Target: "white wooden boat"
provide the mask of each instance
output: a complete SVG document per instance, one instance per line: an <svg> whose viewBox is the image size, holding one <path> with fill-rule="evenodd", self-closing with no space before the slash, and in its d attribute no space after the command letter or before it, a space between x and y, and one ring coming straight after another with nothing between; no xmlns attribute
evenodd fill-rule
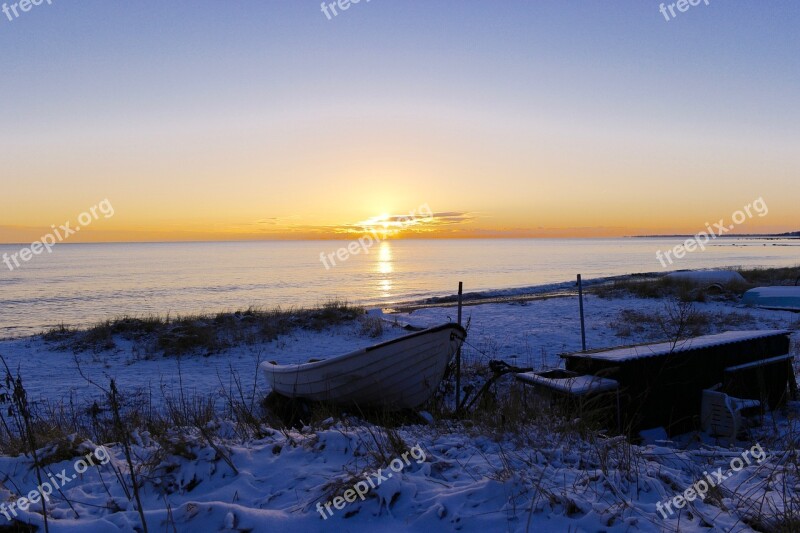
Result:
<svg viewBox="0 0 800 533"><path fill-rule="evenodd" d="M395 410L418 407L430 398L443 379L447 365L465 338L467 332L458 324L445 324L407 335L340 356L325 360L303 364L281 366L271 362L262 363L261 368L274 392L287 397L327 402L343 405L376 406Z"/></svg>

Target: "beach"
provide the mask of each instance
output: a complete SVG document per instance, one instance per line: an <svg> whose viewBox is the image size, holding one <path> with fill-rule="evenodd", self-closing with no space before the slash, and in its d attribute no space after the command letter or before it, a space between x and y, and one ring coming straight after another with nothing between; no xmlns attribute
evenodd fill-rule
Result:
<svg viewBox="0 0 800 533"><path fill-rule="evenodd" d="M70 348L70 335L0 340L0 351L10 368L23 377L29 400L42 408L80 411L105 397L99 386L113 378L130 405L154 410L206 398L219 408L219 416L209 420L205 429L213 434L213 445L196 429L136 431L133 445L140 460L158 462L140 465L146 478L143 505L149 523L173 524L180 530L213 524L213 529L298 528L309 531L361 529L377 523L382 528L419 531L429 529L526 531L529 520L555 530L704 531L706 522L729 531L748 530L756 503L784 508L770 475L778 471L800 411L797 401L770 414L740 442L723 442L694 433L635 444L602 434L582 434L565 421L546 416L504 423L469 420L414 421L385 427L352 414L315 419L295 428L268 427L245 436L230 419L227 397L243 393L245 402L257 402L270 391L256 369L259 362L302 363L313 357L332 356L407 334L406 325L424 327L455 321L455 306L421 301L416 308L392 312L376 307L361 318L317 330L298 328L267 342L244 342L208 353L204 349L178 356L146 350L146 343L116 335L100 344ZM497 290L474 296L463 311L469 334L462 350L466 382L481 385L489 360L502 360L518 367L541 369L561 366L560 354L581 351L578 301L574 291L550 287L498 298ZM669 298L645 298L623 293L626 279L606 282L598 294L589 289L584 301L587 348L594 349L650 342L664 337L656 317L665 312ZM50 503L51 521L79 526L82 531L102 531L111 524L134 526L136 517L108 466L90 470ZM791 330L795 355L800 334L800 314L743 307L724 295L706 295L691 304L698 314L697 335L733 330ZM734 450L759 443L771 456L725 480L721 501L696 501L684 513L663 517L655 504L692 484L700 472L726 462ZM319 513L316 502L324 503L377 468L389 469L399 442L424 449L425 461L412 462L345 507ZM23 457L3 457L0 468L19 488L38 486ZM498 397L520 394L510 375L495 386ZM120 447L106 442L114 464L124 465ZM25 521L41 522L41 514L20 512ZM77 449L91 449L91 439L69 444ZM752 504L720 505L741 497ZM56 472L71 463L63 460L50 466ZM109 499L119 502L119 511L108 510Z"/></svg>
<svg viewBox="0 0 800 533"><path fill-rule="evenodd" d="M636 273L662 274L683 269L781 267L796 265L800 239L728 238L716 240L701 254L690 254L665 270L655 255L683 241L679 238L416 240L387 239L327 270L319 260L320 253L346 248L355 241L229 242L58 244L50 254L35 256L28 264L0 276L0 337L24 336L57 326L86 327L117 316L178 315L232 311L248 307L281 308L320 306L329 300L341 300L371 308L403 307L436 298L452 298L460 282L464 282L464 292L482 298L526 295L572 288L579 273L587 284ZM20 246L0 244L0 255L18 253Z"/></svg>

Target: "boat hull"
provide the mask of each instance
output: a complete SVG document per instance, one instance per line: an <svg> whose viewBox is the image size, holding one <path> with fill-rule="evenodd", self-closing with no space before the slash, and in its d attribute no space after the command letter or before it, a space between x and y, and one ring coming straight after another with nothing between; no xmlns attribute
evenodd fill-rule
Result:
<svg viewBox="0 0 800 533"><path fill-rule="evenodd" d="M386 408L393 410L418 407L430 398L443 379L448 363L466 336L464 329L455 324L447 324L408 335L327 360L306 364L281 366L266 362L260 365L273 391L287 397L339 404Z"/></svg>
<svg viewBox="0 0 800 533"><path fill-rule="evenodd" d="M771 287L762 287L749 290L742 297L742 304L753 307L776 310L783 310L796 312L800 312L800 287L794 286L775 286Z"/></svg>

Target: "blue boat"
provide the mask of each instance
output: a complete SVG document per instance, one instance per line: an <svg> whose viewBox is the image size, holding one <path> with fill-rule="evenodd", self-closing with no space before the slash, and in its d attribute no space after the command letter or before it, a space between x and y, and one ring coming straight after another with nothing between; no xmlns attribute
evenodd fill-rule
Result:
<svg viewBox="0 0 800 533"><path fill-rule="evenodd" d="M784 310L800 312L800 286L773 286L769 287L761 287L749 290L742 297L741 303L747 306L778 310Z"/></svg>

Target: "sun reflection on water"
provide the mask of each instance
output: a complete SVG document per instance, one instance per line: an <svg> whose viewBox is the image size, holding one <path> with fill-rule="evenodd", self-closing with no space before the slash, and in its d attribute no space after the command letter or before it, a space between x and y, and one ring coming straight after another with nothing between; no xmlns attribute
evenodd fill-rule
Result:
<svg viewBox="0 0 800 533"><path fill-rule="evenodd" d="M376 268L376 272L383 275L383 278L379 280L378 285L379 292L383 298L391 297L393 285L391 275L394 271L392 259L392 251L391 244L387 241L382 241L378 253Z"/></svg>

